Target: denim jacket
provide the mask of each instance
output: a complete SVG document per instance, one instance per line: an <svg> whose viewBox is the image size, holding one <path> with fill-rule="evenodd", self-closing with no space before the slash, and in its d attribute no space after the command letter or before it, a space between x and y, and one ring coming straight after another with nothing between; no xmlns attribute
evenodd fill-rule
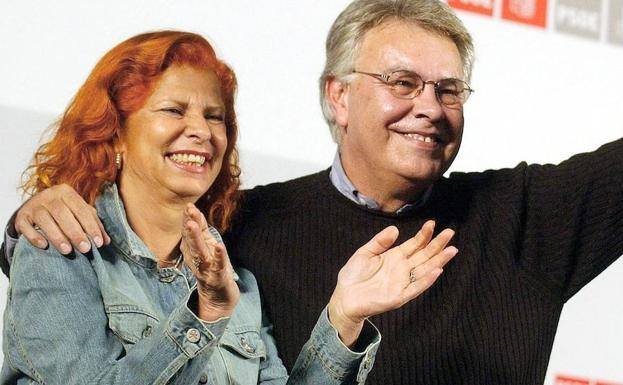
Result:
<svg viewBox="0 0 623 385"><path fill-rule="evenodd" d="M279 358L269 323L262 311L259 290L253 274L243 269L236 269L240 300L232 316L212 322L201 321L190 309L197 299L195 278L187 267L158 268L156 259L129 225L115 185L106 188L98 198L96 206L112 242L87 254L76 253L73 259L68 259L51 247L46 250L35 249L23 236L15 247L4 319L3 349L5 358L0 377L1 384L216 384L363 384L372 365L380 339L378 331L370 325L365 325L371 333L362 333L363 353L352 352L341 343L323 310L309 340L302 350L289 378Z"/></svg>

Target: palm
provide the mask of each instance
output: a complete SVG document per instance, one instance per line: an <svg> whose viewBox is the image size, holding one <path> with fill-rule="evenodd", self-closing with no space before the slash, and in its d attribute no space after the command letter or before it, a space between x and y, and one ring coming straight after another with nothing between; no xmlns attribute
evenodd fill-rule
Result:
<svg viewBox="0 0 623 385"><path fill-rule="evenodd" d="M431 241L435 224L428 222L414 237L395 247L390 248L398 237L398 230L394 227L390 227L377 234L372 240L355 252L339 273L335 295L339 297L343 314L352 320L356 321L397 308L416 297L433 284L441 272L442 267L457 253L455 248L446 246L453 235L452 230L445 230ZM415 281L411 280L412 270Z"/></svg>

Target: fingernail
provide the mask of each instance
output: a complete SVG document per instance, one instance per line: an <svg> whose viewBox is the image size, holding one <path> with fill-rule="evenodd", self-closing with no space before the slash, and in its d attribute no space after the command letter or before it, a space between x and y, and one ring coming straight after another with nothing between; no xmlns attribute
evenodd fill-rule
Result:
<svg viewBox="0 0 623 385"><path fill-rule="evenodd" d="M68 254L70 253L72 249L70 245L66 243L62 242L60 246L60 250L62 254Z"/></svg>
<svg viewBox="0 0 623 385"><path fill-rule="evenodd" d="M97 247L101 247L103 244L103 239L99 236L95 236L93 239Z"/></svg>
<svg viewBox="0 0 623 385"><path fill-rule="evenodd" d="M84 253L88 252L90 248L90 244L84 241L83 241L78 245L78 250L79 248L80 252Z"/></svg>
<svg viewBox="0 0 623 385"><path fill-rule="evenodd" d="M47 242L45 240L41 239L40 239L36 241L37 245L38 248L43 249L47 247Z"/></svg>

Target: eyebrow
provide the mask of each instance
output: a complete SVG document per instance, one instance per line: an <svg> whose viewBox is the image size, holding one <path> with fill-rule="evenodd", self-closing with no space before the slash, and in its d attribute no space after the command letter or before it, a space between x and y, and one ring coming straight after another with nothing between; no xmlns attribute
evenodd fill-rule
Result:
<svg viewBox="0 0 623 385"><path fill-rule="evenodd" d="M224 105L218 104L212 104L204 107L203 110L204 113L208 112L211 113L225 113L226 110ZM157 102L157 104L166 103L173 103L180 106L184 109L188 108L189 103L181 100L169 98L165 98Z"/></svg>
<svg viewBox="0 0 623 385"><path fill-rule="evenodd" d="M388 73L392 72L403 71L415 73L419 73L417 71L400 66L393 66L389 68L383 73Z"/></svg>

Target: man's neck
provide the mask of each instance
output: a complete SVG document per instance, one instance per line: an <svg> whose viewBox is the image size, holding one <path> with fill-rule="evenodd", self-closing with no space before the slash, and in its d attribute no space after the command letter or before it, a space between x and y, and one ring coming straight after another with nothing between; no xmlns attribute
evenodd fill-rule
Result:
<svg viewBox="0 0 623 385"><path fill-rule="evenodd" d="M340 159L339 161L343 172L348 180L358 192L368 198L373 199L376 204L378 209L384 212L395 213L406 205L416 202L430 186L422 186L407 179L396 176L393 177L387 173L363 173L347 162Z"/></svg>

